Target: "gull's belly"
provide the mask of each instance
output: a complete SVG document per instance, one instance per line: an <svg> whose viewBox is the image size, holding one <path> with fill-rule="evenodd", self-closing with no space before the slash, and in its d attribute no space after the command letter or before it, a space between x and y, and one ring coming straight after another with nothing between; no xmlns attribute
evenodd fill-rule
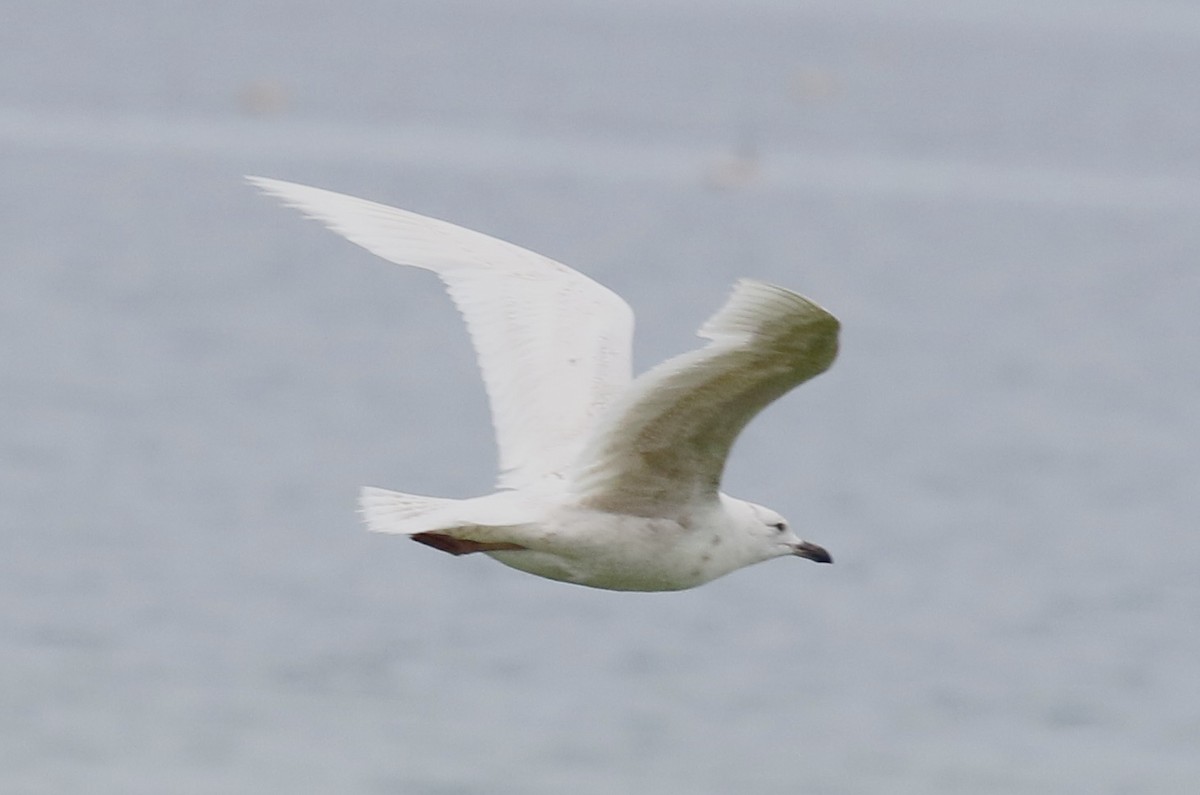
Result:
<svg viewBox="0 0 1200 795"><path fill-rule="evenodd" d="M651 519L590 511L575 511L530 529L529 550L489 552L493 558L511 567L546 578L604 589L628 591L670 591L695 587L740 567L743 563L729 559L729 546L720 535L702 528L688 527L674 519Z"/></svg>

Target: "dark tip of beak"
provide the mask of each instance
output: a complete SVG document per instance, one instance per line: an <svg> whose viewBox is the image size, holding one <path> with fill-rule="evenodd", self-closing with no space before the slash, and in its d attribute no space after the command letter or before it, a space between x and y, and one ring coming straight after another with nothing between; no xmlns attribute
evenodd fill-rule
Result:
<svg viewBox="0 0 1200 795"><path fill-rule="evenodd" d="M827 550L820 546L809 542L803 542L798 545L794 554L818 563L833 563L832 557Z"/></svg>

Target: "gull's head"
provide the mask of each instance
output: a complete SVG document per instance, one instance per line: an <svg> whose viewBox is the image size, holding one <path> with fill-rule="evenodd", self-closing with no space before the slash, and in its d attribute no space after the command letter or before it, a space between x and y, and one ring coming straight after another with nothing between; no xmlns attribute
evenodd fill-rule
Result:
<svg viewBox="0 0 1200 795"><path fill-rule="evenodd" d="M743 514L743 525L763 548L764 552L763 559L792 555L808 559L820 563L832 563L832 557L824 548L816 544L800 539L792 530L784 517L769 508L740 500L747 510Z"/></svg>

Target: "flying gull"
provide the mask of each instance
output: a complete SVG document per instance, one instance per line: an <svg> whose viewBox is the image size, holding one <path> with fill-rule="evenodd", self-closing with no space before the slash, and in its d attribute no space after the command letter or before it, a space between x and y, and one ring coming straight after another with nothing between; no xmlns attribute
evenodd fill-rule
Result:
<svg viewBox="0 0 1200 795"><path fill-rule="evenodd" d="M721 475L732 444L745 425L768 404L831 366L836 354L839 322L822 308L790 290L752 280L739 280L727 302L697 332L709 344L665 361L635 379L631 372L632 310L618 295L565 265L509 243L438 220L334 192L271 179L248 177L249 182L387 261L433 271L440 277L468 325L486 386L498 442L500 471L495 493L468 499L434 498L369 487L362 489L359 506L370 531L403 535L453 556L481 552L513 568L551 579L598 588L628 591L666 591L692 588L745 566L785 555L831 563L827 550L797 536L776 511L720 492Z"/></svg>

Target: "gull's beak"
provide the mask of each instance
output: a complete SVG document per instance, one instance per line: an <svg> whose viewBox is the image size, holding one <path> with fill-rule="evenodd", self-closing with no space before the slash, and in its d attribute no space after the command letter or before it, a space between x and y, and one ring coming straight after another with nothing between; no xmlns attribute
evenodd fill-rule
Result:
<svg viewBox="0 0 1200 795"><path fill-rule="evenodd" d="M820 546L806 541L799 543L794 553L797 556L811 560L818 563L832 563L833 559L827 550Z"/></svg>

